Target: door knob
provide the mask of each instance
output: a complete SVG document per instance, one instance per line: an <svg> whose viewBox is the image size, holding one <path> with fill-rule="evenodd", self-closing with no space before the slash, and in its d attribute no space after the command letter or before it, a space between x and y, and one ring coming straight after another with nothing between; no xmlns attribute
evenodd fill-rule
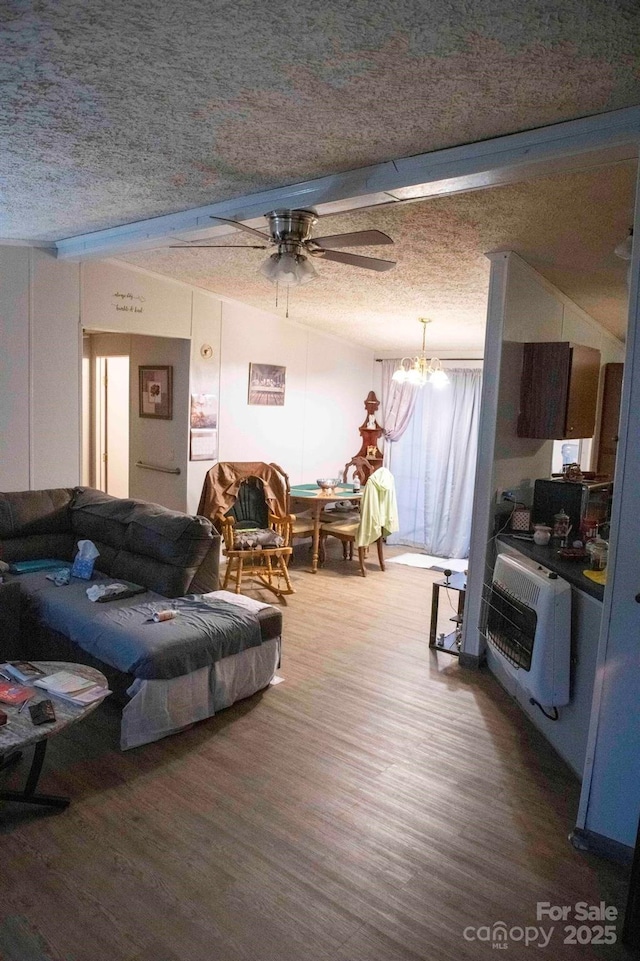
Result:
<svg viewBox="0 0 640 961"><path fill-rule="evenodd" d="M635 600L638 603L640 603L640 593L635 595Z"/></svg>

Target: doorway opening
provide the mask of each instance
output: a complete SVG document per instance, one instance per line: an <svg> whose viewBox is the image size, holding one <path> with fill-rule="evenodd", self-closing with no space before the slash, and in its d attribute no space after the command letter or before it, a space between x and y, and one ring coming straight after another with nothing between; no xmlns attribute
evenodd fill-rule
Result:
<svg viewBox="0 0 640 961"><path fill-rule="evenodd" d="M95 335L85 334L83 347L83 484L103 491L113 496L125 498L130 496L130 359L128 349L120 348L109 335Z"/></svg>
<svg viewBox="0 0 640 961"><path fill-rule="evenodd" d="M129 358L125 356L99 356L94 357L95 465L95 487L113 496L124 498L129 497Z"/></svg>

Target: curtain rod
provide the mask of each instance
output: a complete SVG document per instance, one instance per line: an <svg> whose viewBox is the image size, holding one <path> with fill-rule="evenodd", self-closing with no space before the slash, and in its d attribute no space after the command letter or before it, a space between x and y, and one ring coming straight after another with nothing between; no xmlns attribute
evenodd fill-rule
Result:
<svg viewBox="0 0 640 961"><path fill-rule="evenodd" d="M454 361L483 361L485 357L442 357L438 358L443 362ZM392 360L396 358L375 358L375 362L380 363L384 360L388 359Z"/></svg>

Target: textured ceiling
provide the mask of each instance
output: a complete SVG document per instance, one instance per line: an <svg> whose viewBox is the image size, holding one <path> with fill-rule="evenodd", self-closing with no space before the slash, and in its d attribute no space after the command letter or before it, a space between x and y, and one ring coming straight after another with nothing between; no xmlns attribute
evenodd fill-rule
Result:
<svg viewBox="0 0 640 961"><path fill-rule="evenodd" d="M253 0L110 0L100 3L71 0L12 0L4 5L0 30L0 131L0 238L58 239L348 169L640 103L639 44L640 6L633 0L532 0L526 3L501 0L336 0L257 3ZM475 285L485 269L476 264L471 273ZM401 212L399 226L413 212Z"/></svg>
<svg viewBox="0 0 640 961"><path fill-rule="evenodd" d="M395 204L323 217L315 229L315 236L375 227L388 233L395 241L394 247L358 248L357 252L397 260L397 267L384 275L319 260L313 261L319 276L309 285L290 291L289 318L380 351L416 352L421 340L420 315L434 319L428 330L428 348L443 350L479 349L483 346L490 261L483 255L493 250L513 249L614 334L623 339L626 329L626 264L613 254L613 249L625 236L634 209L635 163L628 162L584 172L537 179L529 182L412 203ZM268 251L211 249L161 249L130 254L126 261L272 312L275 306L275 288L258 271ZM237 233L209 243L252 243L248 236ZM278 312L286 310L282 292Z"/></svg>
<svg viewBox="0 0 640 961"><path fill-rule="evenodd" d="M111 0L102 4L71 0L9 0L0 20L0 238L39 241L60 239L347 170L640 103L640 5L633 0L435 0L336 0L257 3L253 0ZM495 248L515 250L618 336L625 334L625 266L610 253L631 220L634 166L624 165L472 193L324 217L316 230L322 234L376 226L394 237L398 268L380 276L326 262L317 263L319 279L291 293L290 318L382 351L414 351L419 342L418 315L433 316L428 340L433 349L476 350L482 345L489 266L484 253ZM263 251L157 251L130 254L129 261L272 311L275 290L257 272ZM357 251L388 257L390 248Z"/></svg>

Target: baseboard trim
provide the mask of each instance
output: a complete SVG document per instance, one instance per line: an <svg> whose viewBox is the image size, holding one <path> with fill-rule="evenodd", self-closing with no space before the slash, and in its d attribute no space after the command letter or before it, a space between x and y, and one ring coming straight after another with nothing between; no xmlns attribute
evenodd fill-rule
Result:
<svg viewBox="0 0 640 961"><path fill-rule="evenodd" d="M459 662L461 667L473 670L479 669L484 659L483 655L471 654L461 651L459 655Z"/></svg>
<svg viewBox="0 0 640 961"><path fill-rule="evenodd" d="M592 831L575 827L569 836L569 840L576 850L584 851L609 860L624 864L629 864L633 861L634 848Z"/></svg>

